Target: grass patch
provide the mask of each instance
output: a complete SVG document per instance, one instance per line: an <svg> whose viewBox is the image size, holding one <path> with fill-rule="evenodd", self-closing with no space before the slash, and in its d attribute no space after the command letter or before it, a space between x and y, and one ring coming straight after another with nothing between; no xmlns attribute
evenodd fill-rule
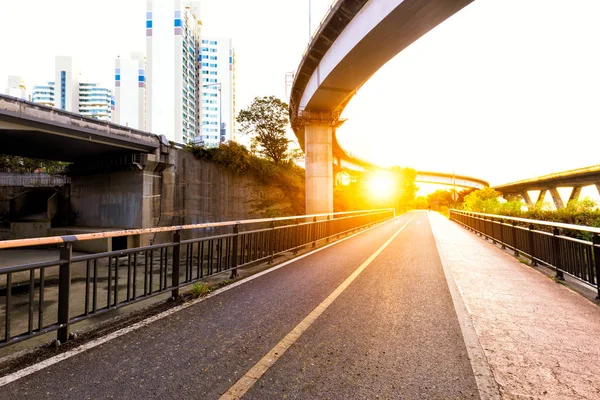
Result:
<svg viewBox="0 0 600 400"><path fill-rule="evenodd" d="M210 292L210 288L204 283L195 283L192 288L192 296L196 298L207 294Z"/></svg>

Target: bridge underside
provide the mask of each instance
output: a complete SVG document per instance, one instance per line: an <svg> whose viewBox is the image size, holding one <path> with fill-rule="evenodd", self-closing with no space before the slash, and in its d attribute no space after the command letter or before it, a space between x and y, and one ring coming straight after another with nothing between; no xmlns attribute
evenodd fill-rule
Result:
<svg viewBox="0 0 600 400"><path fill-rule="evenodd" d="M76 162L90 159L91 158L111 156L131 153L132 149L95 141L81 137L66 136L49 134L43 131L29 130L19 130L3 129L0 123L0 153L4 154L60 161Z"/></svg>
<svg viewBox="0 0 600 400"><path fill-rule="evenodd" d="M94 158L135 153L156 153L164 144L157 135L106 122L84 117L80 115L49 107L39 105L0 94L0 154L20 156L71 162L88 161Z"/></svg>

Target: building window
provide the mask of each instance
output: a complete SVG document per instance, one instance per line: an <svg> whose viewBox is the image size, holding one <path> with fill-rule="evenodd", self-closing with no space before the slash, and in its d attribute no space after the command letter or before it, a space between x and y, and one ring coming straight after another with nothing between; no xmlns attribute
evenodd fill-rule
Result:
<svg viewBox="0 0 600 400"><path fill-rule="evenodd" d="M66 110L66 73L65 71L61 71L61 94L60 107L62 110Z"/></svg>

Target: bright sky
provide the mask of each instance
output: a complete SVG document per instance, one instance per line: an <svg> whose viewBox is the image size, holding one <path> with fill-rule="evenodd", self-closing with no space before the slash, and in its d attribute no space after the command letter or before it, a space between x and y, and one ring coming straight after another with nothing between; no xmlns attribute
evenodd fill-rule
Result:
<svg viewBox="0 0 600 400"><path fill-rule="evenodd" d="M350 103L344 115L349 120L338 132L342 144L352 152L384 163L477 176L497 184L562 170L597 164L600 127L600 23L600 0L477 0L472 4L398 55L373 77ZM23 76L29 88L35 83L53 79L55 55L76 55L86 76L112 88L115 56L145 50L145 0L30 0L26 1L0 0L0 35L3 58L0 67L0 88L4 88L8 74ZM273 94L285 98L284 73L296 70L308 38L308 0L203 0L204 35L232 37L237 57L236 95L239 109L248 105L254 96ZM332 0L312 0L314 29L325 13Z"/></svg>

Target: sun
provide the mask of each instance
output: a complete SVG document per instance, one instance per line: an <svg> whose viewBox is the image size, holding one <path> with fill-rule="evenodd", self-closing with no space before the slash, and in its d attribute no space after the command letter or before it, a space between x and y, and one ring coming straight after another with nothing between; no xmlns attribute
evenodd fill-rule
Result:
<svg viewBox="0 0 600 400"><path fill-rule="evenodd" d="M392 175L388 173L382 172L377 172L369 177L367 185L369 191L372 196L379 199L389 198L394 193L395 189L395 181Z"/></svg>

